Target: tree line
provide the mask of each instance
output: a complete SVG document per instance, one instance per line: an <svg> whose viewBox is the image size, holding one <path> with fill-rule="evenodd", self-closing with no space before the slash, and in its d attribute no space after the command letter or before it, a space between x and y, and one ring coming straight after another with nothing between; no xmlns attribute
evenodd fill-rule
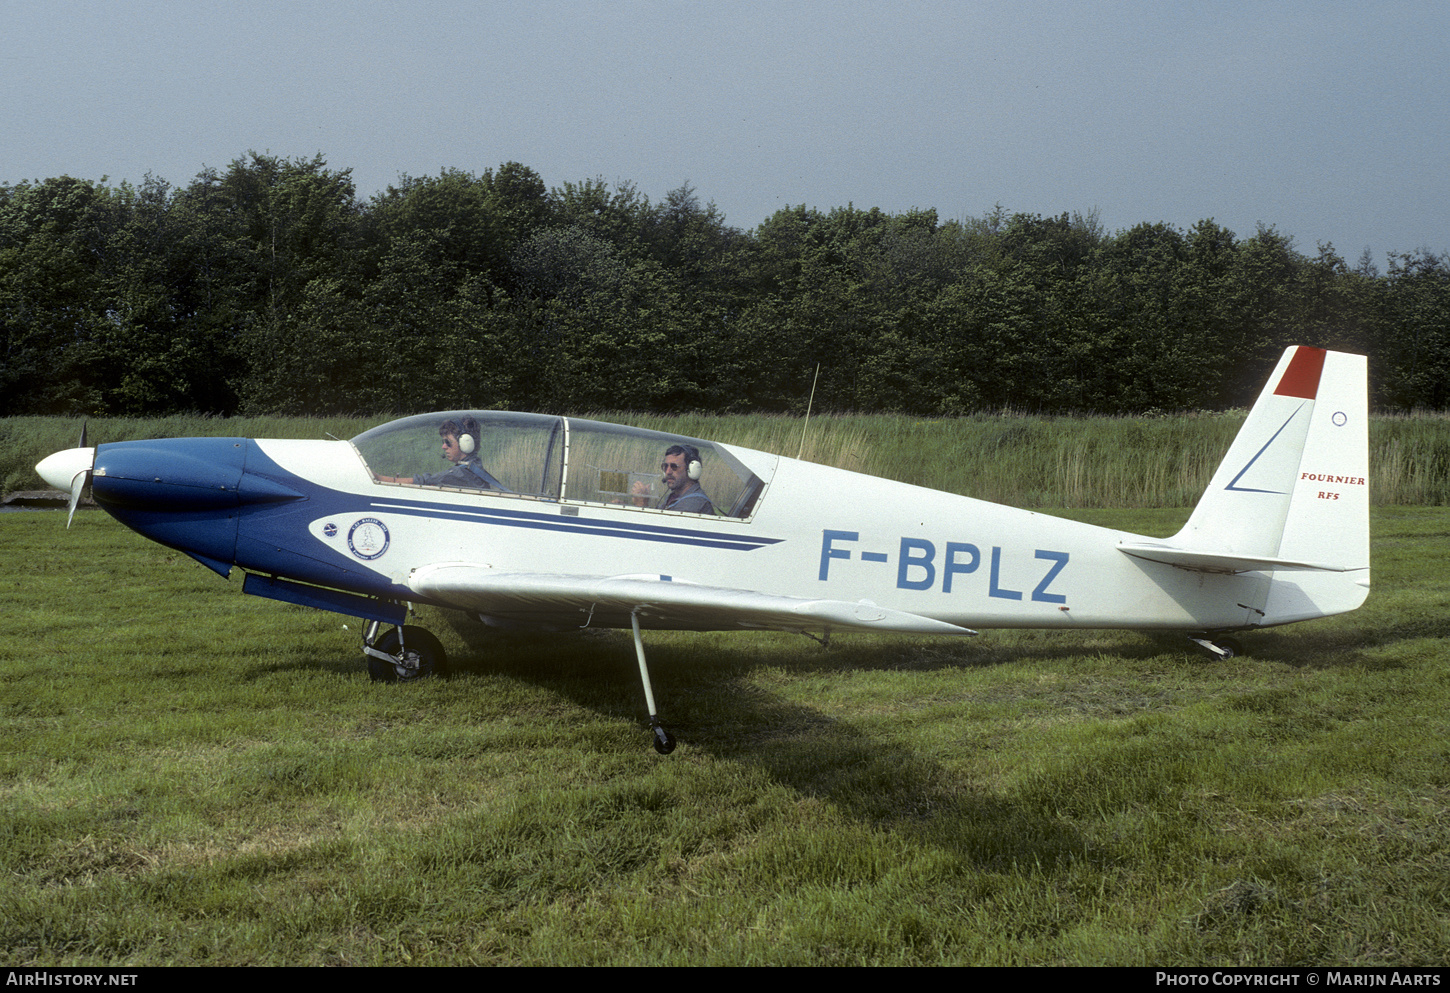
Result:
<svg viewBox="0 0 1450 993"><path fill-rule="evenodd" d="M291 159L250 153L221 170L204 169L182 188L150 175L138 186L62 177L0 186L0 414L385 413L468 407L555 411L803 411L814 389L814 409L941 416L1007 408L1047 413L1138 413L1247 405L1285 345L1310 344L1367 354L1378 409L1443 409L1450 404L1450 258L1425 249L1389 254L1382 274L1367 252L1351 267L1326 244L1310 257L1271 226L1243 238L1206 218L1186 230L1151 221L1108 234L1093 213L1042 217L997 209L982 217L941 221L935 210L786 207L749 232L733 227L687 183L654 203L631 184L588 180L548 189L536 171L519 164L400 180L369 200L359 199L349 169L331 170L323 157Z"/></svg>

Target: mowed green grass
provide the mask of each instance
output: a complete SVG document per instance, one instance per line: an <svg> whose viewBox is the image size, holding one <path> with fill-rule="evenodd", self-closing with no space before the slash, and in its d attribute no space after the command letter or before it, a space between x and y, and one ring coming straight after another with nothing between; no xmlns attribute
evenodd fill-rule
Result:
<svg viewBox="0 0 1450 993"><path fill-rule="evenodd" d="M1394 507L1374 511L1374 586L1366 607L1350 615L1245 636L1251 655L1213 663L1179 642L1126 633L985 632L977 640L836 635L826 649L796 635L647 634L657 699L680 748L666 758L651 750L631 641L625 632L505 638L436 611L422 616L455 656L454 678L408 687L368 682L353 620L254 598L183 556L139 538L102 514L0 514L0 956L8 965L461 964L1450 964L1450 577L1450 509ZM1074 511L1078 518L1159 535L1176 530L1186 511Z"/></svg>

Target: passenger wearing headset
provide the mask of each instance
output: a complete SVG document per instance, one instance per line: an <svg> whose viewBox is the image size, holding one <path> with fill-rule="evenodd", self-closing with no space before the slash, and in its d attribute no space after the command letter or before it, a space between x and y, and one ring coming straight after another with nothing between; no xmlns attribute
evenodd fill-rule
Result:
<svg viewBox="0 0 1450 993"><path fill-rule="evenodd" d="M698 450L691 445L674 445L667 449L661 464L662 480L668 490L657 507L662 509L704 514L715 514L714 505L697 482L702 473L702 464Z"/></svg>
<svg viewBox="0 0 1450 993"><path fill-rule="evenodd" d="M453 463L454 467L444 472L403 477L378 476L379 481L412 484L507 491L503 485L483 468L477 450L481 429L476 418L466 416L460 421L449 419L439 426L438 432L442 439L442 457Z"/></svg>

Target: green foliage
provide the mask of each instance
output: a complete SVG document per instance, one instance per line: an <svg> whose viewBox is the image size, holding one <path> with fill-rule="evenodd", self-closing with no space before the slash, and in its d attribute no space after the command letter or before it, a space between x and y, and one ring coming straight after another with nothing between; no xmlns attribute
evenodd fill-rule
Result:
<svg viewBox="0 0 1450 993"><path fill-rule="evenodd" d="M1040 413L1137 414L1246 406L1283 346L1299 342L1367 353L1376 404L1400 411L1450 406L1450 274L1443 256L1425 250L1391 255L1383 278L1366 257L1352 270L1326 245L1311 259L1271 226L1243 239L1208 218L1183 231L1155 222L1108 234L1094 214L1014 215L999 206L985 216L944 221L929 207L891 216L878 209L785 207L748 233L734 228L686 182L654 204L630 183L568 182L552 189L530 168L514 161L476 174L448 168L434 177L405 177L366 203L358 201L349 170L332 170L321 156L292 160L252 152L177 189L150 175L138 189L62 177L0 188L0 413L112 414L413 411L452 405L571 410L604 406L652 411L875 412L941 417L1010 408Z"/></svg>
<svg viewBox="0 0 1450 993"><path fill-rule="evenodd" d="M1384 295L1389 319L1399 332L1392 340L1386 357L1393 372L1386 389L1387 398L1396 406L1405 409L1444 409L1450 401L1450 259L1424 250L1391 256L1387 290Z"/></svg>

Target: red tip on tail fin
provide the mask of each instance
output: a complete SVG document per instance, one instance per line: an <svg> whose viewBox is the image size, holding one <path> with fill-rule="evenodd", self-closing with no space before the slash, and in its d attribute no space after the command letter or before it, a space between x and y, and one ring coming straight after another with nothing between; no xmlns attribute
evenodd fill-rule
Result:
<svg viewBox="0 0 1450 993"><path fill-rule="evenodd" d="M1300 345L1274 391L1275 395L1296 397L1315 400L1327 350Z"/></svg>

